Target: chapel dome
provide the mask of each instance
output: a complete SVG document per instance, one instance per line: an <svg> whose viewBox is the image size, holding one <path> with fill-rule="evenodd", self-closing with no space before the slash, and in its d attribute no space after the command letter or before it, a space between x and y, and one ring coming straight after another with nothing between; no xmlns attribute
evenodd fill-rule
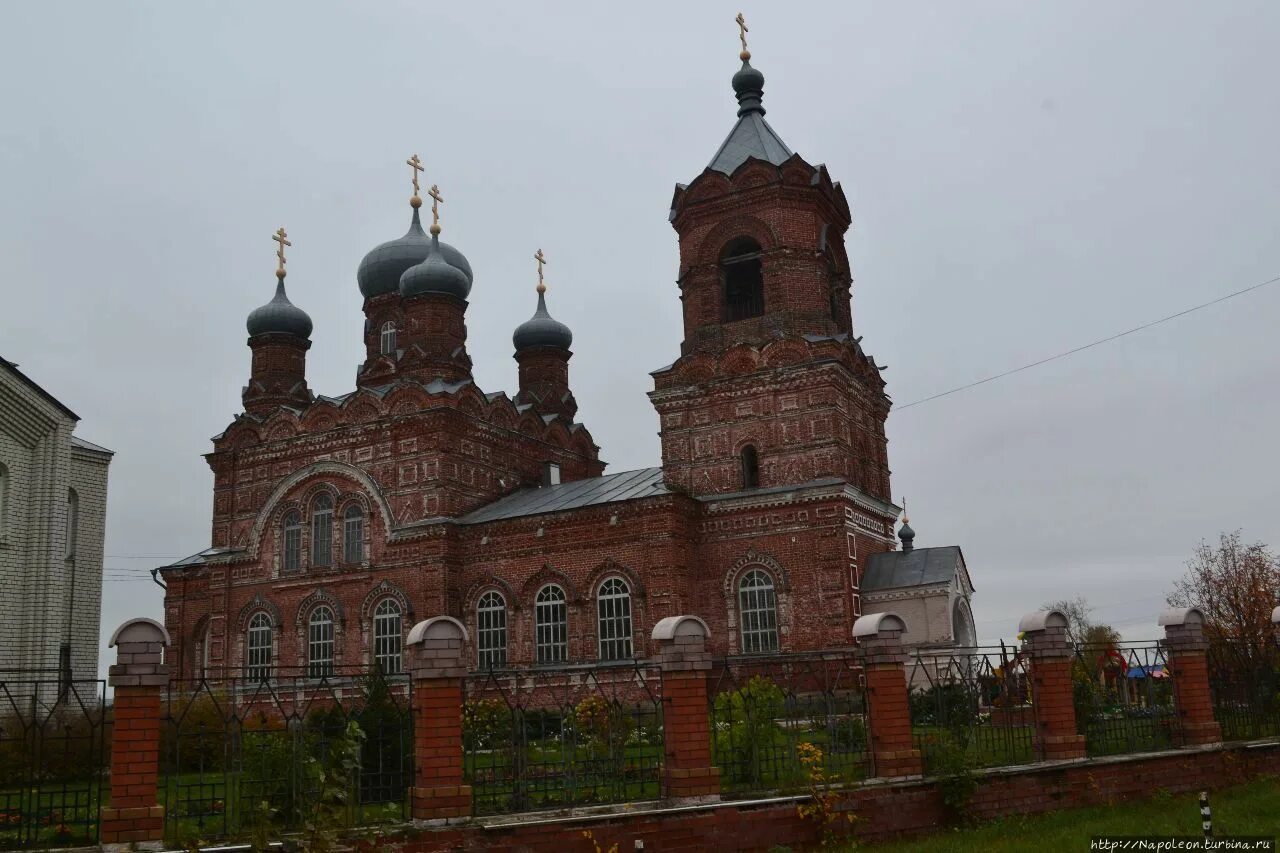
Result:
<svg viewBox="0 0 1280 853"><path fill-rule="evenodd" d="M428 251L421 261L406 269L400 277L398 284L400 295L407 297L429 293L449 295L465 300L469 294L471 287L470 268L462 254L450 248L460 263L451 260L444 252L445 244L441 243L435 234L428 238Z"/></svg>
<svg viewBox="0 0 1280 853"><path fill-rule="evenodd" d="M404 236L381 244L365 255L360 264L357 273L357 280L362 295L367 298L397 292L401 278L408 269L424 261L430 251L432 239L423 229L418 211L415 207L410 227ZM462 272L466 278L468 293L473 276L470 264L462 253L447 243L439 242L439 250L445 261Z"/></svg>
<svg viewBox="0 0 1280 853"><path fill-rule="evenodd" d="M567 350L572 345L573 335L568 326L552 318L546 308L544 292L539 291L538 304L534 315L515 329L513 336L513 343L517 352L540 346L554 347Z"/></svg>
<svg viewBox="0 0 1280 853"><path fill-rule="evenodd" d="M288 334L308 340L314 325L306 312L289 301L285 290L283 277L278 279L275 295L268 303L255 309L248 315L246 326L249 336L273 333Z"/></svg>

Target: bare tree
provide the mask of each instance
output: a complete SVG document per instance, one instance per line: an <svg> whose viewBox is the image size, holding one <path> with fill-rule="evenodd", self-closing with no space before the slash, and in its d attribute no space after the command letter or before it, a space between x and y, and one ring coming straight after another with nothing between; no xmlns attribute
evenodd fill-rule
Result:
<svg viewBox="0 0 1280 853"><path fill-rule="evenodd" d="M1093 608L1083 596L1079 596L1074 599L1054 601L1041 606L1046 610L1058 610L1066 616L1068 624L1067 629L1068 639L1073 643L1094 646L1112 646L1120 640L1120 635L1111 626L1093 621L1092 616Z"/></svg>
<svg viewBox="0 0 1280 853"><path fill-rule="evenodd" d="M1272 610L1280 596L1280 562L1264 543L1244 544L1241 540L1241 530L1222 534L1216 547L1202 541L1187 564L1188 572L1174 584L1174 590L1166 599L1171 606L1200 608L1206 616L1205 635L1219 652L1233 651L1248 661L1258 660L1273 641L1270 618Z"/></svg>

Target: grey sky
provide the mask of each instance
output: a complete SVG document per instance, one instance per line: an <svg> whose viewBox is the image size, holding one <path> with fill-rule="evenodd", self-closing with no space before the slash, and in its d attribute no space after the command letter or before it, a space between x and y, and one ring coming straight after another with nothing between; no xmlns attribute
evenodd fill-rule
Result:
<svg viewBox="0 0 1280 853"><path fill-rule="evenodd" d="M550 310L576 333L571 378L586 422L614 472L658 463L648 372L675 359L680 336L676 240L665 219L673 185L696 177L734 122L735 6L710 3L503 5L412 3L155 3L6 4L0 11L0 290L0 351L83 416L80 435L118 451L111 473L107 574L141 570L208 545L211 477L201 456L236 411L249 364L243 318L273 292L271 231L283 223L291 235L289 294L316 320L308 376L317 393L349 391L361 353L361 304L353 273L364 252L407 227L408 155L418 151L445 197L444 236L467 254L477 273L467 325L481 388L516 390L510 331L534 311L534 248L547 251ZM1086 342L1279 274L1280 3L852 3L745 6L771 123L791 148L841 179L853 208L854 323L900 404ZM1198 540L1230 527L1280 546L1275 425L1280 416L1280 362L1274 347L1280 284L1073 358L891 416L889 430L895 494L908 496L918 545L961 544L976 582L975 612L983 638L1011 637L1017 616L1048 598L1084 594L1132 637L1152 636L1161 598ZM159 591L148 582L108 582L103 634L130 615L159 615Z"/></svg>

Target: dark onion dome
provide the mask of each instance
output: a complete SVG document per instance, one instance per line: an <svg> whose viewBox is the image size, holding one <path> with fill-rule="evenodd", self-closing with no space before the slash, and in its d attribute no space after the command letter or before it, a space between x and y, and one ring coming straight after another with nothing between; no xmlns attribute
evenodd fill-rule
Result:
<svg viewBox="0 0 1280 853"><path fill-rule="evenodd" d="M898 533L899 539L901 540L903 552L912 550L915 536L915 532L911 527L908 520L904 516L903 523Z"/></svg>
<svg viewBox="0 0 1280 853"><path fill-rule="evenodd" d="M430 250L431 240L422 227L418 211L415 207L410 227L403 237L383 243L372 250L363 258L357 272L357 278L361 294L367 298L395 292L405 271L425 260ZM468 292L473 276L472 270L465 256L449 244L440 242L439 248L444 260L464 273L468 284Z"/></svg>
<svg viewBox="0 0 1280 853"><path fill-rule="evenodd" d="M308 340L314 325L306 312L291 303L286 294L283 278L278 278L277 288L274 297L266 304L254 310L248 315L246 326L249 336L273 333L289 334Z"/></svg>
<svg viewBox="0 0 1280 853"><path fill-rule="evenodd" d="M443 251L443 245L435 234L428 239L428 253L422 261L405 270L399 280L400 295L406 297L429 293L450 295L465 300L471 290L471 279L468 266L466 270L448 260Z"/></svg>
<svg viewBox="0 0 1280 853"><path fill-rule="evenodd" d="M765 113L762 103L764 80L764 75L750 64L749 55L744 52L742 68L732 76L732 86L740 105L738 115L742 116L749 112L757 112L762 115Z"/></svg>
<svg viewBox="0 0 1280 853"><path fill-rule="evenodd" d="M573 336L571 330L564 324L551 317L546 309L544 289L540 289L538 295L538 305L534 315L515 329L513 336L513 343L517 352L536 347L553 347L568 350L572 344Z"/></svg>

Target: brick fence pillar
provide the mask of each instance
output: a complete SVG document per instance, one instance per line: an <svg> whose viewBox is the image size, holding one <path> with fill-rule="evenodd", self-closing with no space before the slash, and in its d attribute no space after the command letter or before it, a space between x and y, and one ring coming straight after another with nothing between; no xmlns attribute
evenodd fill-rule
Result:
<svg viewBox="0 0 1280 853"><path fill-rule="evenodd" d="M1077 732L1072 671L1075 651L1067 636L1068 619L1060 611L1046 610L1029 613L1020 620L1018 631L1024 635L1023 651L1030 659L1032 697L1035 723L1035 744L1043 760L1081 759L1086 753L1085 737Z"/></svg>
<svg viewBox="0 0 1280 853"><path fill-rule="evenodd" d="M709 631L704 621L695 616L674 616L661 619L653 628L652 639L658 644L662 677L664 744L663 774L665 795L673 798L718 797L720 793L719 769L712 765L707 675L711 667L711 659L706 647Z"/></svg>
<svg viewBox="0 0 1280 853"><path fill-rule="evenodd" d="M462 735L463 681L466 671L464 659L467 634L462 624L452 617L438 616L418 623L411 629L408 638L413 696L415 785L411 790L411 817L418 820L464 817L471 815L473 789L464 783Z"/></svg>
<svg viewBox="0 0 1280 853"><path fill-rule="evenodd" d="M102 808L100 818L100 841L103 845L162 841L164 827L164 809L158 802L157 787L162 724L161 695L169 680L168 666L163 661L164 649L171 642L166 629L152 619L137 618L123 623L112 636L108 646L117 649L117 662L110 666L108 682L114 690L109 806Z"/></svg>
<svg viewBox="0 0 1280 853"><path fill-rule="evenodd" d="M1176 742L1179 746L1191 746L1221 742L1221 726L1215 721L1209 684L1207 654L1208 644L1203 632L1204 614L1197 608L1169 608L1160 615L1158 624L1166 629L1164 644L1172 674L1177 715Z"/></svg>
<svg viewBox="0 0 1280 853"><path fill-rule="evenodd" d="M901 638L906 629L905 622L894 613L877 613L862 616L854 623L853 636L857 642L865 676L869 738L875 775L886 778L920 776L923 772L921 753L914 746L905 663L906 659Z"/></svg>

